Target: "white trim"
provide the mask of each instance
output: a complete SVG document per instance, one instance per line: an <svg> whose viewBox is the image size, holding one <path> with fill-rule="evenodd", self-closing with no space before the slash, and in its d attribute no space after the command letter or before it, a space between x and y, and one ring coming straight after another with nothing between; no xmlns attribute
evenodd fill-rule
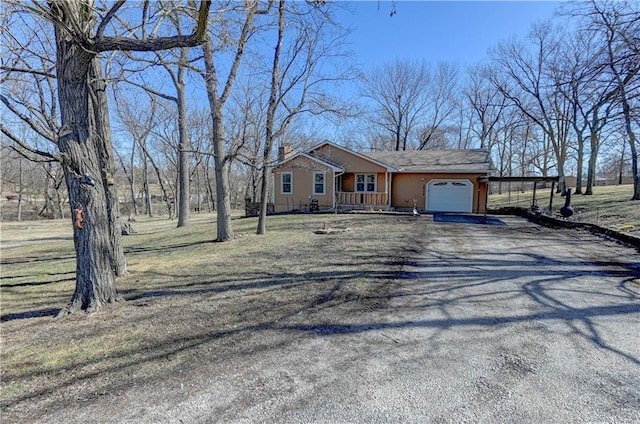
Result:
<svg viewBox="0 0 640 424"><path fill-rule="evenodd" d="M283 195L293 195L293 172L291 171L282 171L284 172L280 172L280 193ZM284 190L284 176L289 174L290 178L289 185L290 191L286 192Z"/></svg>
<svg viewBox="0 0 640 424"><path fill-rule="evenodd" d="M378 174L376 173L354 173L354 192L363 193L373 193L377 192L377 184ZM359 175L363 175L365 177L363 182L364 186L364 190L359 190L357 189L358 183L358 177ZM367 181L367 176L373 176L374 178L373 182L374 186L374 187L373 191L367 190L367 185L371 183Z"/></svg>
<svg viewBox="0 0 640 424"><path fill-rule="evenodd" d="M315 195L326 195L326 189L327 183L326 172L324 171L314 171L312 175L313 175L312 180L312 194ZM316 192L316 175L322 175L323 177L323 188L322 192Z"/></svg>

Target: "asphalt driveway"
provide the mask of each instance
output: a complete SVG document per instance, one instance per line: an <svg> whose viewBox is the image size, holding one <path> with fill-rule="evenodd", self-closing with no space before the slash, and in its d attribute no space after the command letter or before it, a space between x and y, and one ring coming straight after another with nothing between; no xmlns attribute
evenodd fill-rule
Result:
<svg viewBox="0 0 640 424"><path fill-rule="evenodd" d="M505 218L502 226L438 223L426 216L407 223L414 226L412 236L394 258L382 258L392 272L371 275L371 292L365 296L344 294L319 300L314 307L253 328L251 333L239 333L224 344L230 350L232 343L244 344L242 355L216 361L214 350L199 349L193 359L202 365L203 355L211 354L209 364L195 369L184 368L181 379L155 383L146 389L136 386L67 412L61 411L47 415L48 423L63 417L70 423L100 417L99 422L374 423L583 423L640 423L640 252L585 232L540 227L518 218ZM358 257L356 251L344 254L347 261ZM344 234L326 237L348 237Z"/></svg>

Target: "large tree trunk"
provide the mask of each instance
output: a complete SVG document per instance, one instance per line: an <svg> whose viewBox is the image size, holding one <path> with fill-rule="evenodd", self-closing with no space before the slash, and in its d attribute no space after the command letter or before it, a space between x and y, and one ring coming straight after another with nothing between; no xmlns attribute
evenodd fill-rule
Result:
<svg viewBox="0 0 640 424"><path fill-rule="evenodd" d="M213 122L213 139L214 151L215 175L217 207L217 241L227 241L233 239L234 235L231 223L231 211L230 194L228 178L229 172L229 162L225 156L224 128L222 120L222 111L215 111Z"/></svg>
<svg viewBox="0 0 640 424"><path fill-rule="evenodd" d="M596 165L599 147L599 135L597 132L593 132L590 136L590 149L591 149L588 163L587 178L587 184L585 192L585 195L593 195L593 186L595 185Z"/></svg>
<svg viewBox="0 0 640 424"><path fill-rule="evenodd" d="M110 251L112 266L117 277L126 274L126 263L122 241L122 223L120 222L119 201L115 180L116 170L110 123L108 112L108 102L106 92L106 83L103 77L99 58L95 57L92 61L92 65L89 72L91 94L90 103L92 107L95 129L95 140L100 169L95 175L103 186L106 197L106 203L108 218L110 243L112 247Z"/></svg>
<svg viewBox="0 0 640 424"><path fill-rule="evenodd" d="M213 60L213 50L209 39L202 44L204 54L205 68L205 79L207 94L209 102L212 120L212 130L211 141L213 146L214 154L215 184L216 183L217 236L216 240L221 242L231 240L234 236L231 224L231 214L230 193L228 181L228 174L229 162L226 156L224 126L222 109L223 105L218 97L217 88L216 72Z"/></svg>
<svg viewBox="0 0 640 424"><path fill-rule="evenodd" d="M178 196L177 208L178 220L177 227L184 227L189 224L190 212L190 206L189 153L189 148L186 143L186 131L184 123L179 123L180 131L181 134L184 130L185 135L179 136L182 140L179 144L178 151ZM183 120L179 118L179 122Z"/></svg>
<svg viewBox="0 0 640 424"><path fill-rule="evenodd" d="M188 225L190 212L190 176L189 155L190 145L187 130L187 115L186 98L184 76L185 69L182 62L186 59L187 48L181 50L181 63L178 72L177 83L176 87L177 91L178 124L179 136L178 159L178 192L179 196L177 205L178 221L177 227L184 227Z"/></svg>
<svg viewBox="0 0 640 424"><path fill-rule="evenodd" d="M62 126L58 144L63 160L65 176L71 208L76 256L76 288L69 305L58 314L63 315L80 310L92 311L104 304L116 302L115 274L113 266L113 242L111 238L110 217L105 188L101 177L103 164L98 155L103 149L96 146L99 141L91 127L92 119L89 112L89 78L95 55L79 46L66 33L64 29L56 25L57 63L57 80Z"/></svg>

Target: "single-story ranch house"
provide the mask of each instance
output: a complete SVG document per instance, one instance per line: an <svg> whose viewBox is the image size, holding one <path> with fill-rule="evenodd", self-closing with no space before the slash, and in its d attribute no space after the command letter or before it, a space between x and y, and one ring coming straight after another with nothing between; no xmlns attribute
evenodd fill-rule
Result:
<svg viewBox="0 0 640 424"><path fill-rule="evenodd" d="M488 176L495 171L488 151L483 149L403 151L359 153L327 141L305 151L295 153L290 146L281 146L277 163L274 168L274 212L315 209L322 210L338 209L393 210L411 210L415 208L422 212L454 212L485 213L488 188Z"/></svg>

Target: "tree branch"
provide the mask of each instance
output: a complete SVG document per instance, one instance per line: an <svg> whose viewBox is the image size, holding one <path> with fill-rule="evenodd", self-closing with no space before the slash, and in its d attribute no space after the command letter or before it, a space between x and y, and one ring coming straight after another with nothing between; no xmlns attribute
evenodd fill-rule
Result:
<svg viewBox="0 0 640 424"><path fill-rule="evenodd" d="M0 131L11 140L17 144L22 148L36 155L48 158L49 161L53 161L62 162L61 157L48 152L41 151L33 148L27 145L23 142L8 129L4 125L0 123ZM25 155L25 154L14 147L12 149L26 158L33 161L38 161L32 159Z"/></svg>
<svg viewBox="0 0 640 424"><path fill-rule="evenodd" d="M193 33L186 36L182 35L144 39L137 39L119 36L107 37L97 37L85 47L98 53L102 52L115 50L122 51L153 51L169 49L179 47L192 47L198 45L203 41L207 26L209 10L211 5L210 0L202 0L199 11L197 25Z"/></svg>
<svg viewBox="0 0 640 424"><path fill-rule="evenodd" d="M39 135L46 139L51 141L55 141L55 138L49 133L40 125L35 122L30 118L22 113L13 106L4 95L0 94L0 101L13 113L17 116Z"/></svg>
<svg viewBox="0 0 640 424"><path fill-rule="evenodd" d="M117 11L125 4L125 0L118 0L105 16L105 17L100 24L97 30L96 35L98 39L102 38L106 27L112 19Z"/></svg>

